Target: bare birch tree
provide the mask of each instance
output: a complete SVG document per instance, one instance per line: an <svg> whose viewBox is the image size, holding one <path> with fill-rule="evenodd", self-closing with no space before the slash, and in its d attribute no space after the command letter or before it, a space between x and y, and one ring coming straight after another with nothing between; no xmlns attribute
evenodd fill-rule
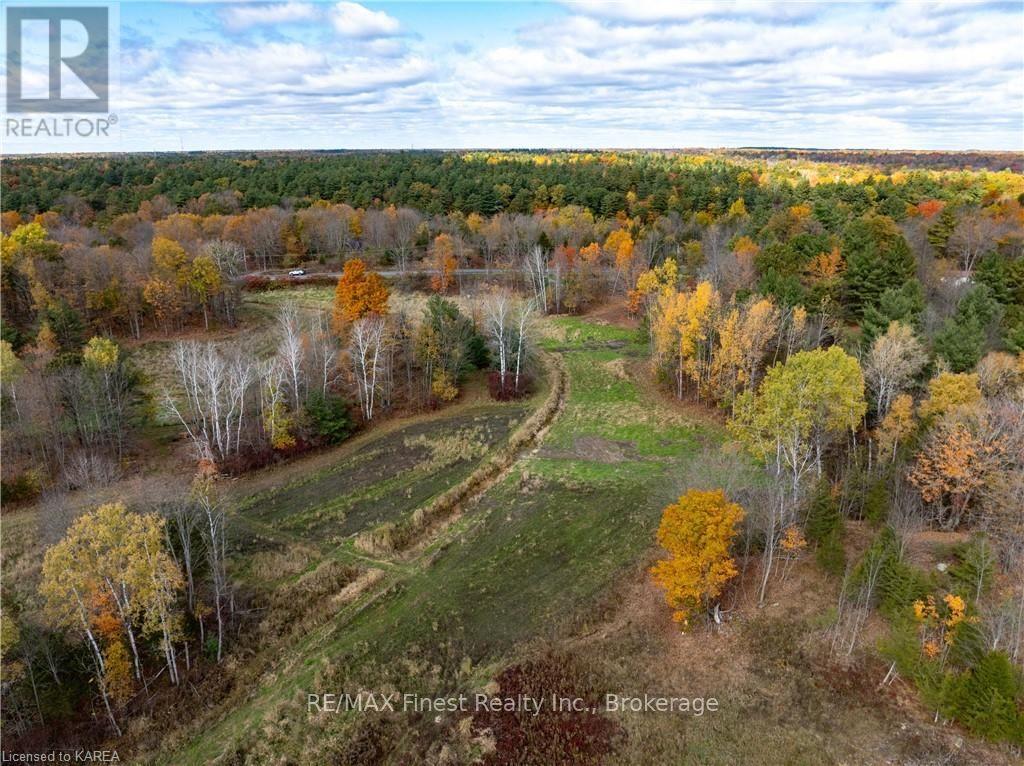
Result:
<svg viewBox="0 0 1024 766"><path fill-rule="evenodd" d="M353 323L350 336L349 354L352 364L352 371L356 381L359 400L363 417L368 421L373 419L377 394L382 381L383 364L385 360L384 347L386 340L386 322L382 317L372 314L361 318Z"/></svg>
<svg viewBox="0 0 1024 766"><path fill-rule="evenodd" d="M525 256L525 270L533 290L538 309L544 314L548 314L548 281L549 273L546 256L541 246L535 244Z"/></svg>
<svg viewBox="0 0 1024 766"><path fill-rule="evenodd" d="M297 304L293 301L288 301L282 305L278 315L278 324L280 332L277 354L287 374L288 386L292 410L298 411L304 398L304 367L306 351L304 341L300 314Z"/></svg>
<svg viewBox="0 0 1024 766"><path fill-rule="evenodd" d="M878 419L884 417L894 399L911 385L927 361L927 354L911 328L898 322L891 322L885 334L875 339L864 360L864 374L866 383L874 398Z"/></svg>
<svg viewBox="0 0 1024 766"><path fill-rule="evenodd" d="M199 458L216 462L239 453L248 415L247 403L252 385L256 379L255 365L237 346L189 341L177 343L172 352L172 358L184 396L184 401L180 403L166 389L164 393L165 406L184 426Z"/></svg>
<svg viewBox="0 0 1024 766"><path fill-rule="evenodd" d="M330 328L330 314L325 311L314 311L307 322L307 334L309 350L310 380L306 387L315 387L324 397L336 383L339 375L338 362L338 350L335 337Z"/></svg>

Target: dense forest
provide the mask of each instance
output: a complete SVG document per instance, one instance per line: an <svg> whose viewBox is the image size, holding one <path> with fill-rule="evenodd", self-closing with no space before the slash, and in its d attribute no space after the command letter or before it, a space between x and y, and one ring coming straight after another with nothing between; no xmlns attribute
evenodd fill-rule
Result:
<svg viewBox="0 0 1024 766"><path fill-rule="evenodd" d="M5 507L38 503L52 516L40 580L17 593L3 631L17 663L5 696L5 720L25 735L44 719L71 720L80 699L101 699L104 718L119 736L139 687L156 672L177 688L194 668L220 664L239 632L228 568L224 508L216 502L214 480L342 442L392 413L433 411L456 401L466 378L480 370L498 402L524 398L544 374L538 351L541 321L616 304L635 326L636 355L650 354L648 386L710 412L763 474L741 493L745 511L721 493L687 494L666 509L658 541L677 556L653 570L680 622L721 619L718 598L736 574L730 550L762 563L756 595L762 605L805 547L843 587L832 636L854 646L870 608L888 620L885 656L932 708L984 738L1020 747L1024 611L1022 493L1024 357L1024 177L1012 170L933 169L865 156L863 164L836 164L750 149L733 153L593 152L374 152L28 157L5 162L2 261L3 494ZM113 486L144 458L168 423L181 438L200 479L189 498L138 515L113 502L77 519L55 510L69 493ZM924 529L963 535L952 570L928 577L904 562L904 540ZM285 297L269 316L253 314L245 299L319 283L333 287L327 306L313 310ZM358 539L374 555L392 554L425 530L422 514L415 523L379 526ZM694 555L687 536L713 541L719 555L698 554L719 576L682 583L674 563ZM844 547L844 523L872 524L872 541L856 560ZM162 344L169 371L162 379L134 358L149 343ZM79 595L105 578L121 584L84 603ZM469 271L501 284L478 292L464 281ZM395 301L407 289L431 296L410 309ZM712 534L687 527L695 516L717 520ZM971 156L963 164L992 165L1001 158Z"/></svg>
<svg viewBox="0 0 1024 766"><path fill-rule="evenodd" d="M905 214L901 205L950 194L975 195L990 191L972 180L969 173L949 174L940 183L928 168L954 170L975 164L973 153L924 163L932 155L741 150L734 155L636 152L607 153L517 152L335 152L99 155L73 158L29 157L7 161L2 186L6 209L32 213L63 209L78 198L103 218L136 211L142 202L161 195L192 213L231 213L233 204L248 208L285 204L299 208L316 200L342 202L358 207L393 204L414 207L428 213L530 213L539 208L578 205L607 218L626 210L631 216L668 213L722 213L741 195L754 216L780 202L827 198L839 192L827 183L853 181L859 189L846 189L841 199L861 213L871 203L900 220ZM987 171L1020 170L1011 154L977 155L976 167ZM815 162L834 162L822 176L807 168ZM750 183L749 173L789 184ZM227 190L238 193L234 204L218 194ZM775 197L788 187L789 197Z"/></svg>

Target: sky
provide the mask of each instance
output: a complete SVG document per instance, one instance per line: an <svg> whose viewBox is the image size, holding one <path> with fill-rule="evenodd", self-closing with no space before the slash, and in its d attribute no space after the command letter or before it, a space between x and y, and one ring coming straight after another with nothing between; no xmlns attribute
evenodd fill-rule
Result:
<svg viewBox="0 0 1024 766"><path fill-rule="evenodd" d="M727 2L632 0L625 2L410 3L284 2L123 2L116 5L118 79L109 110L118 117L112 140L4 136L5 151L397 148L553 148L786 146L831 148L1024 149L1024 2L889 3Z"/></svg>

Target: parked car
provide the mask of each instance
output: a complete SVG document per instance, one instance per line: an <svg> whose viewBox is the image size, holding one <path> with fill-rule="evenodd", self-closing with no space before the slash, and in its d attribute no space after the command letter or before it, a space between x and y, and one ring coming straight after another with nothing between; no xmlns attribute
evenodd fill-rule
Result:
<svg viewBox="0 0 1024 766"><path fill-rule="evenodd" d="M288 272L288 275L292 277L303 276L307 273L305 269L297 268L298 269L293 269Z"/></svg>

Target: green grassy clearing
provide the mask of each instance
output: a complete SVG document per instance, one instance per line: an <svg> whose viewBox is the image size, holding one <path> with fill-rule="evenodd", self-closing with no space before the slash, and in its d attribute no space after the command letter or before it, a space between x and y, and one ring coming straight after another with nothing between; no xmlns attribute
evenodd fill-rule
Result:
<svg viewBox="0 0 1024 766"><path fill-rule="evenodd" d="M228 742L246 751L252 743L251 732L268 716L282 722L277 751L299 753L306 716L303 693L322 684L326 688L346 680L325 675L324 666L365 669L403 662L410 657L456 651L470 667L494 666L520 643L539 637L559 635L571 622L585 617L589 607L649 548L661 508L674 492L673 469L694 458L702 441L715 434L658 405L657 400L613 366L624 350L641 354L644 347L633 331L587 323L577 319L551 321L552 337L548 344L564 353L570 377L570 394L564 411L554 424L541 449L521 460L505 479L491 489L423 555L431 564L388 572L386 596L343 611L323 631L311 633L286 651L288 658L249 699L174 755L174 763L202 763L221 752ZM573 452L580 437L629 442L620 460L609 462ZM351 725L342 716L336 726Z"/></svg>

